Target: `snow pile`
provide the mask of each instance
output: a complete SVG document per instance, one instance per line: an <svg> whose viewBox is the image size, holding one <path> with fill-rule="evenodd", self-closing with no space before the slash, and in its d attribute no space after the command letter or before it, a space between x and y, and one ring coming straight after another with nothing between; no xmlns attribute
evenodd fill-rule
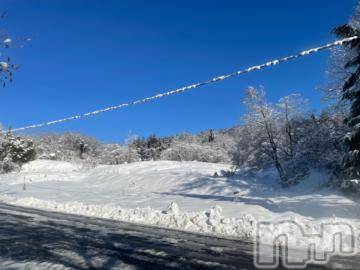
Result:
<svg viewBox="0 0 360 270"><path fill-rule="evenodd" d="M31 162L30 162L23 165L22 170L23 173L40 173L44 174L53 173L67 173L77 171L81 169L81 165L67 162L63 161L56 161L56 162L49 160L36 160Z"/></svg>
<svg viewBox="0 0 360 270"><path fill-rule="evenodd" d="M295 223L282 226L270 226L261 232L261 242L272 243L274 235L283 232L289 236L289 246L306 247L308 239L299 237L299 226L308 234L319 234L323 232L322 223L346 223L359 230L360 224L358 218L360 211L359 203L322 186L324 175L318 172L313 174L307 181L293 188L281 189L270 171L255 178L222 177L220 172L230 169L228 165L197 162L153 161L118 165L105 165L90 169L83 169L82 166L65 162L39 160L30 163L20 172L0 176L0 201L23 206L130 222L228 237L255 240L257 224L264 221L270 222L289 221ZM318 245L325 249L331 247L332 243L331 237L316 239ZM325 231L329 235L338 231L330 226ZM234 193L238 194L236 201ZM26 178L24 190L24 177Z"/></svg>
<svg viewBox="0 0 360 270"><path fill-rule="evenodd" d="M89 205L76 201L65 203L60 203L53 201L46 201L38 199L32 197L28 198L14 199L11 197L4 195L0 197L3 200L13 204L23 206L67 213L112 219L122 221L157 226L193 232L198 232L208 234L214 234L239 238L248 238L253 236L255 221L251 215L245 215L241 218L226 218L221 215L221 206L215 206L208 211L200 212L181 212L177 204L173 202L168 207L166 211L157 210L150 207L130 209L125 209L117 206L105 205Z"/></svg>
<svg viewBox="0 0 360 270"><path fill-rule="evenodd" d="M257 221L252 215L248 214L242 215L241 218L229 218L221 216L222 208L219 206L214 206L210 210L201 212L181 212L177 204L173 202L169 205L166 211L162 211L148 207L144 208L126 209L117 206L103 205L88 205L80 202L58 203L54 201L46 201L33 198L14 199L6 196L0 196L1 199L14 204L23 206L67 213L97 217L153 226L206 234L213 234L233 238L239 238L251 241L256 241L256 233ZM287 234L287 245L298 248L307 248L309 243L309 238L303 237L302 232L297 228L304 228L306 233L315 235L319 235L324 232L321 226L322 222L310 222L303 219L296 218L292 218L293 224L285 223L281 226L269 226L266 230L262 230L259 238L262 243L267 244L274 244L274 235ZM333 241L332 237L321 237L310 240L316 244L317 251L324 250L330 250L333 246ZM347 234L345 239L343 248L351 248L350 234ZM327 235L331 236L340 231L332 230L330 225L327 231ZM340 221L336 219L326 221L335 224ZM283 240L281 243L286 244Z"/></svg>
<svg viewBox="0 0 360 270"><path fill-rule="evenodd" d="M80 164L75 164L63 161L40 160L37 160L30 162L23 165L22 170L18 173L11 173L9 177L16 175L15 179L8 184L13 184L24 183L22 182L28 183L56 181L58 182L63 181L79 181L83 175L84 172L80 171L82 167Z"/></svg>
<svg viewBox="0 0 360 270"><path fill-rule="evenodd" d="M179 213L179 207L175 202L171 202L168 207L166 213L167 214L178 215Z"/></svg>

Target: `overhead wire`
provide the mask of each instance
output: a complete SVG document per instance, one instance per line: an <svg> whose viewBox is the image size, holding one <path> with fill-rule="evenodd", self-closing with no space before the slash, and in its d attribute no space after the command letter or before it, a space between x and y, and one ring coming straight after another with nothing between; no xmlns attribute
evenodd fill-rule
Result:
<svg viewBox="0 0 360 270"><path fill-rule="evenodd" d="M296 54L277 59L271 60L262 64L249 67L245 69L236 71L225 75L215 77L205 81L189 85L179 88L147 97L129 102L116 105L100 109L93 111L75 115L67 117L61 119L53 120L45 122L33 124L21 127L10 129L14 132L58 124L74 120L86 118L94 116L100 114L112 111L139 104L145 103L168 96L186 92L207 85L222 81L233 77L238 76L251 72L278 65L285 62L294 60L307 55L313 54L317 52L335 47L354 40L360 38L357 36L350 37L339 40L317 47L302 51Z"/></svg>

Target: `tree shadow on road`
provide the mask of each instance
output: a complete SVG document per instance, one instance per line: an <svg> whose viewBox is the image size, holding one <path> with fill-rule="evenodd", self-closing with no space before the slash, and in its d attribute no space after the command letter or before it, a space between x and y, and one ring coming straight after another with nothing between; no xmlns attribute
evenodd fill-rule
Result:
<svg viewBox="0 0 360 270"><path fill-rule="evenodd" d="M199 243L196 248L188 248L187 252L170 242L163 240L170 234L164 230L161 234L155 234L145 233L131 229L138 225L109 226L97 219L97 223L89 222L86 226L86 217L81 217L81 222L77 222L70 214L68 220L64 214L55 214L65 218L60 220L48 219L46 215L42 216L37 214L48 212L36 210L37 215L33 216L3 212L0 207L0 257L2 261L9 261L33 264L38 263L46 263L50 265L60 265L67 269L122 269L129 265L133 269L200 269L197 262L186 257L207 261L211 258L221 262L228 262L232 260L235 264L239 256L220 254L209 254L211 251L207 245ZM202 266L201 269L224 269L216 264ZM248 265L252 265L252 256L245 256L242 260ZM109 224L114 224L114 221L108 221ZM11 269L11 265L7 265L7 269Z"/></svg>

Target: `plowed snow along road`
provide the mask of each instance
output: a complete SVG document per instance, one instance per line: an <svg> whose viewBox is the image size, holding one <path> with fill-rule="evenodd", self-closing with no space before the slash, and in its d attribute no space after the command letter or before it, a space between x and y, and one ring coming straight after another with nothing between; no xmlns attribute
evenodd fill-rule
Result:
<svg viewBox="0 0 360 270"><path fill-rule="evenodd" d="M251 244L237 240L229 240L158 228L142 226L109 220L50 212L4 204L0 204L0 269L158 269L254 269L252 252L253 248ZM346 265L349 269L358 269L359 264L353 259L339 259L334 263L338 268L340 264ZM317 267L309 267L309 269L329 269Z"/></svg>

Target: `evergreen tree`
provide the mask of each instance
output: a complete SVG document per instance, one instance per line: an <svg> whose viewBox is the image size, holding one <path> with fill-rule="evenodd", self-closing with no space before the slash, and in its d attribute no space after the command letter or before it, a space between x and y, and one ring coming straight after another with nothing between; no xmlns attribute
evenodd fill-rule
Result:
<svg viewBox="0 0 360 270"><path fill-rule="evenodd" d="M151 135L147 138L138 138L132 141L129 145L129 147L131 147L137 150L139 156L142 161L151 160L159 160L162 152L170 147L171 141L172 141L172 137L165 137L161 138L156 136L157 135Z"/></svg>
<svg viewBox="0 0 360 270"><path fill-rule="evenodd" d="M356 39L347 43L346 43L343 57L346 59L343 68L347 75L341 86L341 98L349 103L349 110L345 122L348 126L350 130L346 135L344 139L345 149L345 154L341 170L343 180L344 179L343 187L349 187L351 186L344 183L353 181L358 182L357 179L360 179L360 39ZM336 27L333 31L339 38L343 38L355 36L360 36L360 7L359 5L351 21L347 24Z"/></svg>
<svg viewBox="0 0 360 270"><path fill-rule="evenodd" d="M214 135L214 133L212 129L209 130L209 135L208 140L209 142L213 142L215 138Z"/></svg>
<svg viewBox="0 0 360 270"><path fill-rule="evenodd" d="M34 159L36 155L35 149L34 148L34 144L32 140L23 137L17 136L15 137L10 130L4 137L1 141L0 150L0 159L1 171L5 172L9 172L17 167L21 167L21 165Z"/></svg>

